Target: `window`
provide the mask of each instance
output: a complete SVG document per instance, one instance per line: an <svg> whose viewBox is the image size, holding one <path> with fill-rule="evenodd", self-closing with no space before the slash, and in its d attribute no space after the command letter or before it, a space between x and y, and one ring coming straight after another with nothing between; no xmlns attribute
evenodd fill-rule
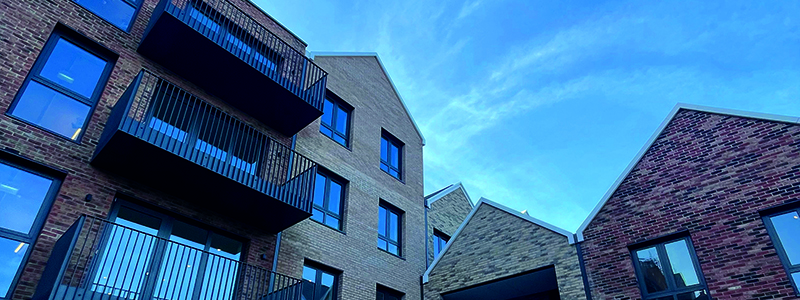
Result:
<svg viewBox="0 0 800 300"><path fill-rule="evenodd" d="M771 238L779 256L794 286L796 294L800 288L800 236L797 235L800 230L800 209L795 209L778 213L763 217Z"/></svg>
<svg viewBox="0 0 800 300"><path fill-rule="evenodd" d="M9 299L19 275L36 239L54 199L60 184L58 180L4 163L0 163L0 217L0 261L3 265L0 269L0 299Z"/></svg>
<svg viewBox="0 0 800 300"><path fill-rule="evenodd" d="M93 273L90 291L130 299L194 299L199 291L200 299L230 299L234 294L239 267L238 262L243 254L244 243L221 232L204 227L189 221L182 220L142 207L123 201L117 201L109 219L118 226L107 226L103 234L105 241ZM154 281L147 283L145 277L152 268L158 270ZM158 268L150 267L157 264Z"/></svg>
<svg viewBox="0 0 800 300"><path fill-rule="evenodd" d="M307 300L328 300L337 299L337 292L338 280L335 274L326 268L308 263L303 266L303 298Z"/></svg>
<svg viewBox="0 0 800 300"><path fill-rule="evenodd" d="M397 291L378 285L376 289L376 300L400 300L402 299L404 294Z"/></svg>
<svg viewBox="0 0 800 300"><path fill-rule="evenodd" d="M381 138L381 169L398 179L401 179L402 149L403 144L393 137L384 132Z"/></svg>
<svg viewBox="0 0 800 300"><path fill-rule="evenodd" d="M351 108L345 105L343 101L339 99L329 92L324 101L323 110L324 113L321 120L320 132L329 137L346 148L349 140L348 135Z"/></svg>
<svg viewBox="0 0 800 300"><path fill-rule="evenodd" d="M74 40L57 32L51 36L22 86L15 101L9 110L10 114L18 118L75 141L79 140L82 135L90 114L101 93L113 65L107 58L95 52L88 50Z"/></svg>
<svg viewBox="0 0 800 300"><path fill-rule="evenodd" d="M434 257L438 256L444 248L448 241L449 241L450 237L443 233L439 231L434 229L433 245L434 251Z"/></svg>
<svg viewBox="0 0 800 300"><path fill-rule="evenodd" d="M686 300L699 299L706 300L710 298L694 252L688 237L677 239L633 250L632 254L639 284L644 299L667 300Z"/></svg>
<svg viewBox="0 0 800 300"><path fill-rule="evenodd" d="M344 199L344 184L340 181L331 177L321 172L316 175L313 208L311 219L319 222L337 230L341 230L341 216L340 212L342 207L342 199Z"/></svg>
<svg viewBox="0 0 800 300"><path fill-rule="evenodd" d="M377 243L378 248L399 256L401 255L401 230L402 222L401 218L403 213L398 209L393 207L387 203L381 202L379 209L378 240Z"/></svg>
<svg viewBox="0 0 800 300"><path fill-rule="evenodd" d="M141 4L141 0L74 0L75 2L109 22L125 31L129 31L140 4Z"/></svg>

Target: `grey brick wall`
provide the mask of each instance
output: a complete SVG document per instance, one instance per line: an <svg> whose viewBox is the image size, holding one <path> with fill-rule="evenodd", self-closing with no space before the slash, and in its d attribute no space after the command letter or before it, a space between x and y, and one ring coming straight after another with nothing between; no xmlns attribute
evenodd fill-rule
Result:
<svg viewBox="0 0 800 300"><path fill-rule="evenodd" d="M492 280L551 265L555 267L560 296L562 300L585 299L585 295L575 245L570 245L566 237L487 204L482 203L468 223L449 247L429 275L429 281L423 285L425 300L441 300L441 293L472 286Z"/></svg>
<svg viewBox="0 0 800 300"><path fill-rule="evenodd" d="M467 196L462 188L458 188L453 191L441 197L429 205L428 214L428 265L432 263L434 258L433 245L433 239L434 229L438 230L447 235L452 237L457 229L463 222L472 209L472 206L469 201Z"/></svg>
<svg viewBox="0 0 800 300"><path fill-rule="evenodd" d="M425 251L422 152L422 141L374 55L346 57L316 57L314 61L330 73L327 87L353 107L350 135L350 149L344 147L319 132L319 119L297 135L296 149L332 172L348 181L344 203L343 233L311 220L301 222L283 232L280 250L278 271L296 277L301 277L304 260L311 260L342 271L339 299L374 299L377 283L405 293L407 299L420 299L419 281L425 267ZM388 202L404 211L402 234L402 259L377 248L378 209L380 199ZM403 142L403 183L380 170L380 140L382 127Z"/></svg>

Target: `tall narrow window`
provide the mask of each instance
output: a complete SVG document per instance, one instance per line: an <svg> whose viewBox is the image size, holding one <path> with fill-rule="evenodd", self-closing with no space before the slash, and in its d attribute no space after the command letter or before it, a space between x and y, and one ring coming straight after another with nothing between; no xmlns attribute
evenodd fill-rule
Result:
<svg viewBox="0 0 800 300"><path fill-rule="evenodd" d="M0 217L0 261L2 265L0 269L0 299L6 299L10 297L17 279L37 237L48 211L57 192L59 183L56 179L0 162Z"/></svg>
<svg viewBox="0 0 800 300"><path fill-rule="evenodd" d="M800 234L800 209L795 209L783 212L763 217L770 236L777 251L779 257L782 262L793 285L796 293L800 293Z"/></svg>
<svg viewBox="0 0 800 300"><path fill-rule="evenodd" d="M444 248L450 238L449 236L437 230L434 230L433 244L434 256L435 257L437 257L441 252Z"/></svg>
<svg viewBox="0 0 800 300"><path fill-rule="evenodd" d="M344 103L343 101L329 92L325 99L323 107L323 115L321 121L320 132L329 137L343 146L347 147L349 141L348 132L350 120L350 113L353 109Z"/></svg>
<svg viewBox="0 0 800 300"><path fill-rule="evenodd" d="M73 0L90 11L125 31L129 31L132 24L135 18L136 13L142 0Z"/></svg>
<svg viewBox="0 0 800 300"><path fill-rule="evenodd" d="M645 299L668 300L688 300L697 299L706 300L710 299L706 285L698 265L696 256L687 237L679 239L670 241L633 250L632 253L641 291Z"/></svg>
<svg viewBox="0 0 800 300"><path fill-rule="evenodd" d="M403 144L395 138L384 132L381 138L381 169L397 179L401 179L402 150Z"/></svg>
<svg viewBox="0 0 800 300"><path fill-rule="evenodd" d="M330 300L337 299L337 288L338 284L337 275L333 271L318 265L307 263L303 268L303 298L307 300Z"/></svg>
<svg viewBox="0 0 800 300"><path fill-rule="evenodd" d="M403 298L404 294L400 292L378 285L376 289L376 300L400 300Z"/></svg>
<svg viewBox="0 0 800 300"><path fill-rule="evenodd" d="M381 202L379 209L378 238L377 244L378 248L393 254L400 256L402 247L401 246L402 218L403 212L387 203Z"/></svg>
<svg viewBox="0 0 800 300"><path fill-rule="evenodd" d="M317 221L337 230L341 230L341 216L342 204L344 197L344 185L341 180L333 178L333 176L320 172L316 176L312 218L310 219Z"/></svg>
<svg viewBox="0 0 800 300"><path fill-rule="evenodd" d="M51 36L22 86L15 101L9 110L11 115L49 131L73 140L79 140L83 133L92 110L98 100L113 65L107 57L80 44L74 39L68 37L58 31Z"/></svg>

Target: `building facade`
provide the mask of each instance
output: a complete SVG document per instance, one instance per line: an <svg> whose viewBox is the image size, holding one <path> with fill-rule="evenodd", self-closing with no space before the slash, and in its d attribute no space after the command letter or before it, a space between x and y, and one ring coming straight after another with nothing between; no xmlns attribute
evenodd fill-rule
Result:
<svg viewBox="0 0 800 300"><path fill-rule="evenodd" d="M130 298L197 299L359 299L383 296L419 297L419 277L424 269L424 207L422 187L422 137L376 56L318 58L317 62L304 55L306 44L249 1L241 0L180 0L32 1L3 2L0 12L0 103L6 113L0 117L0 257L0 299Z"/></svg>
<svg viewBox="0 0 800 300"><path fill-rule="evenodd" d="M473 204L466 190L460 182L458 182L428 195L425 197L426 203L426 211L427 220L426 224L427 242L427 255L426 266L430 265L438 254L441 253L447 243L472 210Z"/></svg>

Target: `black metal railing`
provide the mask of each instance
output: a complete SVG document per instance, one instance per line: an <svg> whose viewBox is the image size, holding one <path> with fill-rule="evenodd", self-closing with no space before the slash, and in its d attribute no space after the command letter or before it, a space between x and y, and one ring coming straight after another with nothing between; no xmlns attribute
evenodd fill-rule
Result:
<svg viewBox="0 0 800 300"><path fill-rule="evenodd" d="M176 300L300 300L302 291L302 281L208 251L180 243L116 223L93 217L81 216L57 241L33 298L37 300L88 299L153 299Z"/></svg>
<svg viewBox="0 0 800 300"><path fill-rule="evenodd" d="M311 200L317 169L316 163L247 124L170 82L146 70L142 70L115 105L106 124L106 131L99 142L98 151L110 139L112 131L122 131L176 155L308 213L311 211Z"/></svg>
<svg viewBox="0 0 800 300"><path fill-rule="evenodd" d="M323 103L325 91L326 72L303 54L281 39L236 6L225 0L161 0L156 10L156 15L162 9L183 22L273 80L294 94L321 111Z"/></svg>

